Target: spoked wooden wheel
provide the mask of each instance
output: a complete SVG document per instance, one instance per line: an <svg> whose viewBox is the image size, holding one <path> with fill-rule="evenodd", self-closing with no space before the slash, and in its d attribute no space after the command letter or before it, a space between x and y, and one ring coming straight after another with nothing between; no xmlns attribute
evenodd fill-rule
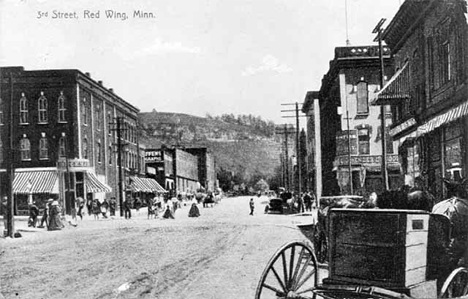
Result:
<svg viewBox="0 0 468 299"><path fill-rule="evenodd" d="M460 297L468 295L468 268L461 267L454 270L448 277L444 283L442 287L441 292L439 298L453 298Z"/></svg>
<svg viewBox="0 0 468 299"><path fill-rule="evenodd" d="M327 263L328 259L328 246L327 241L326 234L321 231L318 227L318 225L316 225L314 229L313 238L313 239L315 254L319 263Z"/></svg>
<svg viewBox="0 0 468 299"><path fill-rule="evenodd" d="M270 298L275 299L279 298L290 299L304 299L315 298L313 291L317 285L318 279L318 267L315 255L310 247L302 242L294 242L283 245L274 255L268 263L260 279L256 292L255 299L266 299Z"/></svg>

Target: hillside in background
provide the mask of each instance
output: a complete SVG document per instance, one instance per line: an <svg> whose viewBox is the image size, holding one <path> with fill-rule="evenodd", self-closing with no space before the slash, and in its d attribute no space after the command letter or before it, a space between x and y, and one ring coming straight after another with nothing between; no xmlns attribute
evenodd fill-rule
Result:
<svg viewBox="0 0 468 299"><path fill-rule="evenodd" d="M275 170L279 165L280 143L274 136L274 123L262 120L258 117L229 115L201 117L186 114L161 112L140 113L142 135L140 139L147 148L157 148L162 145L171 146L204 146L212 149L216 162L216 168L218 172L230 173L246 183L259 178L270 178L274 176Z"/></svg>

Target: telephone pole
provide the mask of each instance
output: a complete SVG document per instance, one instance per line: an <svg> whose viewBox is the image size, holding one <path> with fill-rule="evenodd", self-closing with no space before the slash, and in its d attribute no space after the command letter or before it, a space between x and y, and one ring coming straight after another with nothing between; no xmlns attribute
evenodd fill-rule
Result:
<svg viewBox="0 0 468 299"><path fill-rule="evenodd" d="M387 161L386 157L387 155L387 149L386 145L387 141L386 130L386 106L381 104L380 108L381 122L381 138L382 156L381 160L382 181L384 190L389 190L389 186L387 170ZM373 42L378 41L379 49L380 73L380 88L382 89L384 86L384 61L383 57L382 34L383 30L382 26L386 20L385 18L382 18L373 30L372 33L377 34L377 36Z"/></svg>
<svg viewBox="0 0 468 299"><path fill-rule="evenodd" d="M294 128L288 127L288 125L284 123L284 129L279 129L278 127L274 133L284 135L284 152L285 152L283 160L284 160L283 167L283 171L285 179L284 180L285 186L284 186L288 191L290 188L290 184L289 163L289 148L288 150L289 144L288 145L289 134L293 133Z"/></svg>
<svg viewBox="0 0 468 299"><path fill-rule="evenodd" d="M122 151L123 147L127 144L122 144L122 132L128 129L122 127L122 125L123 117L116 117L115 119L115 123L111 123L110 125L115 125L115 129L111 129L116 132L117 142L117 157L118 179L118 188L119 196L120 216L122 217L124 216L123 201L124 203L123 192L123 184L122 161Z"/></svg>

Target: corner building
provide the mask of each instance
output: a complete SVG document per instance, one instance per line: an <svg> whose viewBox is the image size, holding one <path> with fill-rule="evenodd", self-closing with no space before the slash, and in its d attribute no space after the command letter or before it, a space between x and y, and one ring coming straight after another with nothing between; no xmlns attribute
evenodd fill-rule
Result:
<svg viewBox="0 0 468 299"><path fill-rule="evenodd" d="M13 148L11 161L14 169L13 192L17 211L27 210L28 201L35 200L41 207L48 198L56 198L69 214L76 197L103 199L113 197L119 198L118 170L121 166L123 175L142 173L144 162L138 143L137 127L139 110L114 93L112 89L104 88L102 81L94 81L89 74L76 70L41 70L27 71L22 67L2 67L1 72L0 133L0 178L2 186L6 186L7 153L9 112L11 107L12 142ZM117 147L117 136L121 137L121 147ZM118 151L121 151L121 165L118 165ZM4 194L6 188L1 188L0 193ZM125 190L125 178L121 189ZM119 121L119 135L116 129Z"/></svg>

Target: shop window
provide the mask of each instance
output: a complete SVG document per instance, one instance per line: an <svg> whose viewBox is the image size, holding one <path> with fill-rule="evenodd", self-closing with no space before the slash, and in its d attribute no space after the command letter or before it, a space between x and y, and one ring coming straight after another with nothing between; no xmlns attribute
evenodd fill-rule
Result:
<svg viewBox="0 0 468 299"><path fill-rule="evenodd" d="M67 137L63 136L61 138L60 136L59 143L59 157L66 157L66 138Z"/></svg>
<svg viewBox="0 0 468 299"><path fill-rule="evenodd" d="M42 133L42 135L39 141L39 159L44 160L49 158L48 141L46 135L45 137L45 133Z"/></svg>
<svg viewBox="0 0 468 299"><path fill-rule="evenodd" d="M66 122L66 113L65 102L65 98L63 94L63 92L62 91L58 99L58 121L61 122Z"/></svg>
<svg viewBox="0 0 468 299"><path fill-rule="evenodd" d="M363 81L362 81L357 84L357 114L368 114L369 110L368 103L368 86L367 82Z"/></svg>
<svg viewBox="0 0 468 299"><path fill-rule="evenodd" d="M370 138L369 129L365 128L366 129L359 129L358 132L359 153L361 155L368 155L370 152Z"/></svg>
<svg viewBox="0 0 468 299"><path fill-rule="evenodd" d="M48 107L47 98L45 97L43 92L41 92L41 95L39 99L38 100L38 122L41 123L47 123L48 119L48 110L47 112Z"/></svg>
<svg viewBox="0 0 468 299"><path fill-rule="evenodd" d="M20 124L27 124L28 122L28 109L27 100L23 92L22 95L22 96L19 102L20 116Z"/></svg>
<svg viewBox="0 0 468 299"><path fill-rule="evenodd" d="M22 161L30 161L31 159L31 153L30 142L26 135L23 135L22 139L20 141L20 156Z"/></svg>
<svg viewBox="0 0 468 299"><path fill-rule="evenodd" d="M463 178L462 150L462 132L459 123L458 125L445 128L444 153L445 179L446 178L459 181Z"/></svg>

